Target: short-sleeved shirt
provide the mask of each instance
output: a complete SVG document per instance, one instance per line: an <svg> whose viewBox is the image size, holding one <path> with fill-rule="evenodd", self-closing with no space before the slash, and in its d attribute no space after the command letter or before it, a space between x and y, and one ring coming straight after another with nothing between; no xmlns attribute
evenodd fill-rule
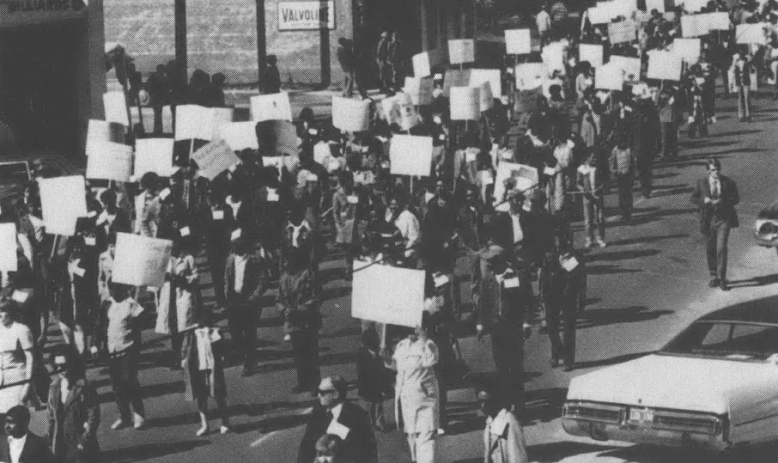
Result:
<svg viewBox="0 0 778 463"><path fill-rule="evenodd" d="M108 319L107 340L109 353L114 353L121 352L133 346L134 342L133 333L131 324L132 320L141 314L144 310L133 298L128 298L120 302L110 299L110 304L107 315Z"/></svg>

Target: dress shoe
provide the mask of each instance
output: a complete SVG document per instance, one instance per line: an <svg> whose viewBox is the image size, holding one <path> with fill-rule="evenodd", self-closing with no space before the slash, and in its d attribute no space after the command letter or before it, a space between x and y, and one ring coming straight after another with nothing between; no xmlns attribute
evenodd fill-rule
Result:
<svg viewBox="0 0 778 463"><path fill-rule="evenodd" d="M708 286L711 288L714 288L719 286L720 282L721 281L717 278L712 278L710 281Z"/></svg>
<svg viewBox="0 0 778 463"><path fill-rule="evenodd" d="M720 284L720 289L723 291L728 291L730 288L727 283L726 280L722 280Z"/></svg>

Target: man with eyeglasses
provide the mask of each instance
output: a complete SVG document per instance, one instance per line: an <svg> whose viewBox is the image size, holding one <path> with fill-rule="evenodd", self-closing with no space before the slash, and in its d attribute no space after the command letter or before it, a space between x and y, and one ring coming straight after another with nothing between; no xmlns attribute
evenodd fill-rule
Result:
<svg viewBox="0 0 778 463"><path fill-rule="evenodd" d="M317 390L319 405L315 406L309 418L303 438L299 449L297 463L312 463L316 457L316 443L324 435L329 434L337 436L343 441L340 451L345 461L350 461L362 463L378 463L376 441L368 415L361 407L347 400L348 385L345 379L339 375L335 375L322 380Z"/></svg>
<svg viewBox="0 0 778 463"><path fill-rule="evenodd" d="M709 285L712 288L719 286L724 292L729 289L726 278L728 239L731 228L736 228L739 224L737 213L735 207L739 201L739 194L735 181L721 174L721 162L715 158L707 160L708 176L698 181L690 201L700 209L700 232L707 237L707 260L711 278Z"/></svg>

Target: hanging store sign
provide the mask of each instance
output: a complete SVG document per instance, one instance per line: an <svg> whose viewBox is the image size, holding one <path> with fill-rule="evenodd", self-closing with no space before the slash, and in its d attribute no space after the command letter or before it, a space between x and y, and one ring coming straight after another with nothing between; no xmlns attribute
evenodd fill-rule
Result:
<svg viewBox="0 0 778 463"><path fill-rule="evenodd" d="M36 24L83 17L87 10L85 0L7 0L4 2L0 3L0 26L4 26Z"/></svg>
<svg viewBox="0 0 778 463"><path fill-rule="evenodd" d="M334 1L323 2L321 1L298 1L296 2L279 2L278 6L279 24L279 31L319 30L326 28L330 30L335 30L335 10ZM326 26L323 19L326 15L327 21Z"/></svg>

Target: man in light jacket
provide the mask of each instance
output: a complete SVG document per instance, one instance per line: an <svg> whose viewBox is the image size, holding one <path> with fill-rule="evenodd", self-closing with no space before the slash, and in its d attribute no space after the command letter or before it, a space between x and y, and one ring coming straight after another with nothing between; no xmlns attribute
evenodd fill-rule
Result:
<svg viewBox="0 0 778 463"><path fill-rule="evenodd" d="M487 416L483 435L484 447L484 463L526 463L530 461L526 450L526 443L522 427L514 414L500 402L499 398L492 391L482 390L477 393L477 397L481 411Z"/></svg>

